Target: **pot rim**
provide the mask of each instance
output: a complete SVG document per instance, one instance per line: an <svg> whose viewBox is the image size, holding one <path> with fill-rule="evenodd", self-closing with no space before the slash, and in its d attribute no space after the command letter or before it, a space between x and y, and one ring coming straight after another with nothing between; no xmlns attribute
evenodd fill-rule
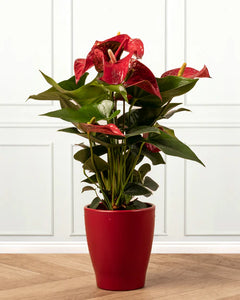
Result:
<svg viewBox="0 0 240 300"><path fill-rule="evenodd" d="M108 210L98 209L88 208L89 204L85 206L84 205L84 210L86 211L106 213L125 213L129 212L134 213L138 213L153 209L155 209L156 206L152 203L147 202L143 202L150 205L149 207L145 208L138 209L126 210Z"/></svg>

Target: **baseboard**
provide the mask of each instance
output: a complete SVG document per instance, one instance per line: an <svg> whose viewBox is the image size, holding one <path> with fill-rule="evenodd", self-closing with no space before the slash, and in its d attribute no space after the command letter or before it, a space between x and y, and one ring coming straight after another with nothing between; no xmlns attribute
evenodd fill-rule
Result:
<svg viewBox="0 0 240 300"><path fill-rule="evenodd" d="M235 253L240 254L240 242L155 242L153 245L152 249L152 253L194 253L198 254L203 253Z"/></svg>
<svg viewBox="0 0 240 300"><path fill-rule="evenodd" d="M152 253L236 253L240 254L240 242L153 242ZM0 242L0 253L88 253L87 242Z"/></svg>

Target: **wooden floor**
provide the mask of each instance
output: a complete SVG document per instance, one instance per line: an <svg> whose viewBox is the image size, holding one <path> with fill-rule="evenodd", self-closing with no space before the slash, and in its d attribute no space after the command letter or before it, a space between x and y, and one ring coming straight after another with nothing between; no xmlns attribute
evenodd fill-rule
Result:
<svg viewBox="0 0 240 300"><path fill-rule="evenodd" d="M147 279L145 288L133 291L123 292L115 292L98 289L95 284L95 279L89 256L84 254L0 254L0 299L19 299L23 300L32 299L51 300L100 299L106 300L111 299L115 300L127 298L129 300L135 299L139 300L162 299L192 299L196 300L231 299L240 299L240 255L213 255L207 254L197 255L181 254L175 255L169 254L165 255L157 254L152 254L148 272Z"/></svg>

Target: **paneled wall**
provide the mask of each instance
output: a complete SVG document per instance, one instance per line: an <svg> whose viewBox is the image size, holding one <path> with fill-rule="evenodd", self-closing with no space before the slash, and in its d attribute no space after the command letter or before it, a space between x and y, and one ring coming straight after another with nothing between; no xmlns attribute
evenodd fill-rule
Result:
<svg viewBox="0 0 240 300"><path fill-rule="evenodd" d="M85 57L95 39L103 40L114 35L119 31L142 39L145 45L145 55L142 61L151 68L156 76L160 76L165 70L181 66L185 60L190 66L200 69L204 64L208 66L212 79L202 79L194 90L185 97L178 97L193 113L180 113L163 124L175 129L176 135L191 146L205 164L206 168L195 163L172 157L166 157L167 166L153 167L153 177L159 183L160 187L150 200L156 205L155 251L161 251L161 247L170 252L173 246L179 245L178 251L188 251L187 245L193 245L196 250L206 244L208 251L216 251L215 245L226 245L225 252L240 243L240 95L238 86L240 61L240 38L238 33L239 23L238 13L240 6L239 1L208 0L171 0L131 1L123 0L117 4L107 0L103 3L99 1L61 0L0 0L0 32L1 42L0 51L1 81L0 108L0 251L24 251L41 251L41 247L48 244L50 251L67 251L79 244L80 251L86 251L83 208L94 196L91 192L81 193L83 176L80 163L73 160L72 156L78 148L76 144L82 141L77 137L58 132L57 129L67 127L68 123L37 116L42 113L57 109L59 105L53 102L26 101L27 97L48 87L38 71L39 69L59 81L71 76L73 72L73 61L79 57Z"/></svg>

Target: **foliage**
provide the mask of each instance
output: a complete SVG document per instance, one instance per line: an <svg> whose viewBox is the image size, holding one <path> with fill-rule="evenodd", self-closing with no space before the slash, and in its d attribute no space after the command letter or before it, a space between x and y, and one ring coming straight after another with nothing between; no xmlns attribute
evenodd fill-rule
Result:
<svg viewBox="0 0 240 300"><path fill-rule="evenodd" d="M171 101L174 97L182 95L190 91L199 80L194 77L210 77L206 66L200 71L190 68L183 67L165 72L161 78L156 78L150 70L138 60L143 54L143 43L138 39L132 39L127 35L118 35L103 42L96 42L89 53L86 59L77 59L74 66L75 76L58 83L43 73L42 74L51 87L45 91L28 97L37 100L51 100L60 102L61 109L44 114L44 116L59 118L72 123L74 127L66 128L59 130L68 133L76 134L81 138L85 138L89 140L89 145L79 144L83 149L79 150L74 156L77 161L81 162L86 179L82 181L88 184L82 191L95 191L96 195L89 207L95 209L104 207L109 210L124 209L139 209L147 207L145 203L140 201L135 197L140 196L148 197L158 188L158 184L147 175L151 170L151 165L147 163L142 163L144 156L154 165L166 164L160 152L165 154L195 161L203 165L201 161L191 149L177 138L173 130L158 124L159 120L168 119L176 113L189 110L184 108L179 108L180 103ZM88 75L87 70L94 66L97 71L97 78L86 84L86 79ZM121 59L121 55L125 50L129 54ZM118 109L119 103L122 103L122 112Z"/></svg>

